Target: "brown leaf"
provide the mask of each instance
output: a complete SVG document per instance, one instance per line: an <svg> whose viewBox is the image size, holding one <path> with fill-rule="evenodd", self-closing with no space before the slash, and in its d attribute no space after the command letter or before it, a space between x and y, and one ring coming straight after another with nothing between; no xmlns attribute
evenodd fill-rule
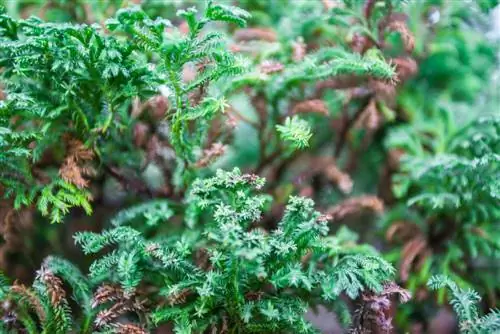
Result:
<svg viewBox="0 0 500 334"><path fill-rule="evenodd" d="M413 50L415 46L415 40L413 35L409 29L408 28L405 22L400 20L389 22L388 29L399 33L402 39L403 44L406 51L406 52L411 53Z"/></svg>
<svg viewBox="0 0 500 334"><path fill-rule="evenodd" d="M303 60L305 56L307 51L307 47L302 38L298 39L292 43L292 58L295 62L299 62Z"/></svg>
<svg viewBox="0 0 500 334"><path fill-rule="evenodd" d="M266 28L244 28L242 29L238 29L234 34L234 40L240 42L245 41L262 40L260 41L275 42L277 39L277 35L273 30Z"/></svg>
<svg viewBox="0 0 500 334"><path fill-rule="evenodd" d="M154 119L156 120L160 120L164 118L166 114L169 107L169 103L168 98L162 95L157 95L153 97L147 102L147 103L151 110L151 114Z"/></svg>
<svg viewBox="0 0 500 334"><path fill-rule="evenodd" d="M167 300L170 306L185 303L187 297L193 294L193 292L190 288L186 288L174 293L170 294L167 298Z"/></svg>
<svg viewBox="0 0 500 334"><path fill-rule="evenodd" d="M149 133L149 129L148 125L142 122L139 122L135 124L133 134L134 138L134 142L137 147L144 147L147 141L147 138Z"/></svg>
<svg viewBox="0 0 500 334"><path fill-rule="evenodd" d="M66 297L66 293L63 288L63 284L61 279L53 274L52 272L43 266L37 273L38 278L46 285L48 294L49 295L51 304L55 307L59 305Z"/></svg>
<svg viewBox="0 0 500 334"><path fill-rule="evenodd" d="M396 70L398 78L400 81L404 81L415 75L418 71L418 65L416 61L412 58L408 57L398 57L392 59L392 63L396 66Z"/></svg>
<svg viewBox="0 0 500 334"><path fill-rule="evenodd" d="M78 166L73 157L68 157L60 168L59 174L65 182L71 183L75 185L80 188L86 188L88 185L88 181L83 177L82 173L82 169Z"/></svg>
<svg viewBox="0 0 500 334"><path fill-rule="evenodd" d="M374 43L367 37L358 33L355 33L349 42L349 44L354 52L362 54L366 52L369 49L374 46Z"/></svg>
<svg viewBox="0 0 500 334"><path fill-rule="evenodd" d="M117 323L113 325L116 334L147 334L148 332L143 328L138 325L129 323L127 324Z"/></svg>
<svg viewBox="0 0 500 334"><path fill-rule="evenodd" d="M353 181L350 176L350 175L340 170L334 162L327 165L324 170L324 173L327 178L335 184L336 184L340 191L345 194L351 193L353 186Z"/></svg>
<svg viewBox="0 0 500 334"><path fill-rule="evenodd" d="M408 280L412 265L417 258L420 257L426 258L429 254L428 247L426 240L421 236L417 236L405 244L402 251L400 267L400 276L402 281L406 281Z"/></svg>
<svg viewBox="0 0 500 334"><path fill-rule="evenodd" d="M217 142L218 143L213 143L211 147L207 149L204 150L203 153L202 157L194 165L198 168L206 167L218 158L222 156L225 152L226 150L226 146L222 144Z"/></svg>
<svg viewBox="0 0 500 334"><path fill-rule="evenodd" d="M328 116L329 114L328 108L324 101L320 99L312 99L310 100L302 101L294 105L291 113L295 115L295 114L304 113L318 113L323 115Z"/></svg>
<svg viewBox="0 0 500 334"><path fill-rule="evenodd" d="M103 310L98 313L94 321L95 327L100 328L111 323L115 319L128 312L133 310L131 306L128 303L121 301L114 303L114 305L108 309Z"/></svg>
<svg viewBox="0 0 500 334"><path fill-rule="evenodd" d="M44 308L41 303L39 299L32 290L28 289L25 285L15 282L10 289L11 292L18 295L26 300L30 305L35 312L39 319L43 322L46 318L46 314Z"/></svg>
<svg viewBox="0 0 500 334"><path fill-rule="evenodd" d="M332 0L321 0L321 1L323 5L326 10L330 10L331 9L339 6L338 3Z"/></svg>
<svg viewBox="0 0 500 334"><path fill-rule="evenodd" d="M316 96L321 96L325 91L330 90L348 89L356 87L361 84L364 80L364 78L360 76L349 76L345 75L343 76L339 76L333 79L323 80L325 81L319 81L316 85Z"/></svg>
<svg viewBox="0 0 500 334"><path fill-rule="evenodd" d="M332 207L327 210L327 214L331 215L333 221L338 221L343 219L348 216L360 213L366 210L368 210L378 214L382 213L384 209L384 205L382 201L378 197L369 195L364 195L366 196L352 197Z"/></svg>
<svg viewBox="0 0 500 334"><path fill-rule="evenodd" d="M370 333L375 334L387 334L391 333L393 328L392 323L392 319L389 314L392 302L391 299L392 295L396 294L399 296L400 302L404 303L408 301L411 297L410 293L393 282L389 282L384 285L383 289L380 293L368 292L363 292L361 300L361 304L356 310L353 319L353 324L350 333L362 334L366 334Z"/></svg>
<svg viewBox="0 0 500 334"><path fill-rule="evenodd" d="M66 157L59 170L59 174L66 182L71 183L80 188L86 188L88 185L88 181L83 176L89 176L94 173L94 169L87 164L94 158L94 152L90 149L86 148L80 140L72 138L68 136L64 136L64 140L66 141Z"/></svg>
<svg viewBox="0 0 500 334"><path fill-rule="evenodd" d="M377 0L367 0L364 5L363 8L363 14L366 19L369 20L371 16L376 3L377 3Z"/></svg>
<svg viewBox="0 0 500 334"><path fill-rule="evenodd" d="M399 240L404 242L418 235L422 235L422 234L419 228L416 224L404 221L397 221L393 222L386 232L386 240L390 242L394 242L396 238Z"/></svg>
<svg viewBox="0 0 500 334"><path fill-rule="evenodd" d="M268 60L264 60L260 65L260 71L263 73L268 74L277 73L283 71L284 67L285 66L281 63L276 61Z"/></svg>
<svg viewBox="0 0 500 334"><path fill-rule="evenodd" d="M124 292L122 288L117 286L105 284L99 287L93 297L92 303L91 307L94 308L100 305L104 304L108 302L113 302L119 300L124 299Z"/></svg>
<svg viewBox="0 0 500 334"><path fill-rule="evenodd" d="M409 301L411 298L411 294L408 290L404 289L398 285L394 282L385 283L382 294L390 296L390 295L397 294L401 303L405 303Z"/></svg>
<svg viewBox="0 0 500 334"><path fill-rule="evenodd" d="M393 82L389 82L381 80L376 80L372 78L370 78L368 84L370 88L373 92L375 92L377 99L382 100L388 103L391 103L395 98L396 94L396 90L394 84L394 82L398 80L397 79Z"/></svg>
<svg viewBox="0 0 500 334"><path fill-rule="evenodd" d="M367 129L372 131L377 129L381 126L382 122L382 118L377 108L375 99L371 99L365 109L364 109L356 122L356 127L361 128Z"/></svg>

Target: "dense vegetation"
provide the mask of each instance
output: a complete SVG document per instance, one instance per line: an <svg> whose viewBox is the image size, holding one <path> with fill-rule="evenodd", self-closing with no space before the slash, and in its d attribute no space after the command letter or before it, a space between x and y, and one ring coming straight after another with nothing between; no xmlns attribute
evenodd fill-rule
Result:
<svg viewBox="0 0 500 334"><path fill-rule="evenodd" d="M252 0L226 1L89 1L69 0L31 1L5 0L0 16L0 333L317 333L319 324L305 315L325 307L343 330L353 333L429 332L438 311L450 305L455 314L455 327L465 333L500 333L500 313L497 309L500 290L500 110L499 27L494 25L498 2L365 0L323 1Z"/></svg>

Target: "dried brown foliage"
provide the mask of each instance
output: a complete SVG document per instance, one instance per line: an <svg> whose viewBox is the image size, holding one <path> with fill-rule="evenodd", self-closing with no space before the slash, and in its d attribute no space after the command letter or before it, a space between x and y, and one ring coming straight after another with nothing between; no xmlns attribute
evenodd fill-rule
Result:
<svg viewBox="0 0 500 334"><path fill-rule="evenodd" d="M379 80L369 79L369 88L375 93L378 100L381 100L387 102L391 102L395 99L396 91L393 82L388 82Z"/></svg>
<svg viewBox="0 0 500 334"><path fill-rule="evenodd" d="M84 188L88 187L88 180L84 178L90 176L95 173L94 169L88 163L94 159L94 152L86 147L80 140L66 136L65 139L67 148L66 151L66 156L59 170L59 174L66 182L71 183L80 188Z"/></svg>
<svg viewBox="0 0 500 334"><path fill-rule="evenodd" d="M418 236L411 239L405 243L402 252L401 257L401 261L399 270L401 279L404 281L408 280L414 262L417 269L422 266L427 258L431 255L431 251L427 243L426 239L420 236Z"/></svg>
<svg viewBox="0 0 500 334"><path fill-rule="evenodd" d="M363 14L366 19L369 19L371 16L377 0L368 0L364 3L363 10Z"/></svg>
<svg viewBox="0 0 500 334"><path fill-rule="evenodd" d="M264 294L264 292L260 291L250 291L245 294L245 300L252 301L256 301L261 300L261 299Z"/></svg>
<svg viewBox="0 0 500 334"><path fill-rule="evenodd" d="M398 57L392 59L392 63L396 66L396 70L397 74L399 80L402 81L408 80L408 79L416 74L418 70L418 65L416 61L412 58L408 57Z"/></svg>
<svg viewBox="0 0 500 334"><path fill-rule="evenodd" d="M41 321L44 321L46 318L46 314L42 304L39 299L34 293L34 292L22 284L15 282L10 289L11 292L21 297L21 301L28 303L33 310Z"/></svg>
<svg viewBox="0 0 500 334"><path fill-rule="evenodd" d="M398 240L404 243L401 255L401 260L399 269L401 280L406 281L414 267L417 269L421 267L427 258L432 254L432 250L421 230L416 224L402 221L400 222L394 222L386 232L386 239L390 242Z"/></svg>
<svg viewBox="0 0 500 334"><path fill-rule="evenodd" d="M292 43L292 57L293 61L298 62L302 61L304 58L307 52L307 47L303 40L302 39L298 39Z"/></svg>
<svg viewBox="0 0 500 334"><path fill-rule="evenodd" d="M327 11L331 9L339 6L340 4L340 2L332 0L321 0L321 2Z"/></svg>
<svg viewBox="0 0 500 334"><path fill-rule="evenodd" d="M277 35L273 30L266 28L245 28L236 30L233 36L234 40L238 42L243 42L257 40L271 42L275 42L277 39Z"/></svg>
<svg viewBox="0 0 500 334"><path fill-rule="evenodd" d="M346 75L342 76L339 76L335 78L322 81L319 81L316 85L316 96L318 97L322 96L325 91L330 90L341 90L348 89L356 87L362 83L365 79L359 76L351 76Z"/></svg>
<svg viewBox="0 0 500 334"><path fill-rule="evenodd" d="M314 190L308 185L308 181L317 176L322 176L324 177L333 184L337 186L340 191L345 194L352 192L353 182L349 175L338 167L335 159L331 157L310 157L310 161L307 163L308 169L298 175L295 181L296 184L302 184L301 196L309 197L313 195Z"/></svg>
<svg viewBox="0 0 500 334"><path fill-rule="evenodd" d="M228 329L228 323L227 318L225 315L222 319L221 324L214 324L211 326L211 330L210 333L213 334L226 334L229 332Z"/></svg>
<svg viewBox="0 0 500 334"><path fill-rule="evenodd" d="M338 221L343 219L348 216L361 213L368 210L374 213L378 214L382 213L384 209L384 205L382 201L377 196L365 195L367 196L352 197L332 207L327 210L327 214L331 215L333 221Z"/></svg>
<svg viewBox="0 0 500 334"><path fill-rule="evenodd" d="M204 150L203 153L202 157L195 163L195 166L199 168L204 167L206 167L218 158L222 156L225 152L226 150L226 146L222 144L217 142L218 143L213 143L210 148Z"/></svg>
<svg viewBox="0 0 500 334"><path fill-rule="evenodd" d="M337 186L342 193L347 194L351 192L353 185L353 181L350 176L350 175L346 173L339 169L337 165L334 162L327 165L324 169L324 175Z"/></svg>
<svg viewBox="0 0 500 334"><path fill-rule="evenodd" d="M62 301L66 299L66 293L63 287L63 283L61 279L53 274L50 270L47 269L43 267L37 272L38 278L46 285L48 296L49 294L50 301L53 306L59 306Z"/></svg>
<svg viewBox="0 0 500 334"><path fill-rule="evenodd" d="M98 313L94 322L95 326L98 328L108 325L114 320L130 311L134 311L130 304L122 301L116 303L108 309L103 310Z"/></svg>
<svg viewBox="0 0 500 334"><path fill-rule="evenodd" d="M172 293L167 297L167 301L169 304L171 306L184 303L189 296L193 294L193 290L186 288L181 290L174 293Z"/></svg>
<svg viewBox="0 0 500 334"><path fill-rule="evenodd" d="M260 70L262 73L269 74L276 73L280 72L284 70L284 65L281 63L276 61L266 60L260 64Z"/></svg>
<svg viewBox="0 0 500 334"><path fill-rule="evenodd" d="M362 35L358 33L355 33L352 37L349 44L351 48L354 52L362 54L366 52L366 51L374 46L374 43L366 36Z"/></svg>
<svg viewBox="0 0 500 334"><path fill-rule="evenodd" d="M169 106L168 98L162 95L155 95L143 103L137 99L135 99L133 104L131 113L134 118L137 118L142 115L144 111L148 111L148 115L149 114L153 120L158 121L164 118L168 110Z"/></svg>
<svg viewBox="0 0 500 334"><path fill-rule="evenodd" d="M111 305L109 308L102 310L98 313L94 322L96 328L100 328L107 325L118 326L122 326L122 324L117 323L113 323L116 319L125 314L130 312L134 312L141 315L145 310L145 300L140 299L136 293L127 293L120 287L106 284L99 287L93 297L92 304L92 309L108 303ZM119 327L125 330L132 330L134 327ZM131 333L136 333L132 331ZM138 333L143 333L139 331Z"/></svg>
<svg viewBox="0 0 500 334"><path fill-rule="evenodd" d="M371 130L375 130L379 128L382 124L382 117L379 112L376 103L376 99L371 99L369 103L366 107L362 112L356 123L357 127L366 129Z"/></svg>
<svg viewBox="0 0 500 334"><path fill-rule="evenodd" d="M0 243L0 270L9 275L21 279L26 278L31 275L25 264L18 261L11 261L12 255L29 257L29 248L26 246L25 241L32 231L33 227L32 213L30 209L14 210L12 200L0 200L0 235L2 240ZM0 187L0 198L4 195Z"/></svg>
<svg viewBox="0 0 500 334"><path fill-rule="evenodd" d="M143 302L134 297L130 298L125 298L114 303L110 308L100 311L97 315L94 323L97 328L100 328L106 325L109 325L120 316L130 312L135 312L137 313L142 312L145 310Z"/></svg>
<svg viewBox="0 0 500 334"><path fill-rule="evenodd" d="M419 227L415 224L403 221L397 221L393 222L387 231L385 236L387 241L394 242L398 240L403 242L413 237L418 234L421 234Z"/></svg>
<svg viewBox="0 0 500 334"><path fill-rule="evenodd" d="M411 53L413 50L415 46L415 40L413 35L409 29L408 28L405 22L400 20L395 20L389 23L387 28L392 31L398 32L400 35L406 52Z"/></svg>
<svg viewBox="0 0 500 334"><path fill-rule="evenodd" d="M149 133L149 129L148 125L142 122L139 122L135 124L133 132L134 142L134 144L138 147L143 147L146 145Z"/></svg>
<svg viewBox="0 0 500 334"><path fill-rule="evenodd" d="M207 271L211 269L210 254L209 255L208 250L205 248L200 248L196 250L195 255L195 259L194 259L197 266L198 267L203 270Z"/></svg>
<svg viewBox="0 0 500 334"><path fill-rule="evenodd" d="M393 295L397 295L401 303L407 302L411 297L410 293L396 284L392 282L385 285L382 292L376 294L372 292L363 293L361 300L361 304L355 313L353 320L353 325L350 333L355 334L388 334L392 332L392 318L390 315L390 311L392 302L391 300Z"/></svg>
<svg viewBox="0 0 500 334"><path fill-rule="evenodd" d="M329 115L328 107L324 101L320 99L311 99L313 100L308 100L300 102L294 105L292 110L292 114L307 113L318 113L327 116Z"/></svg>
<svg viewBox="0 0 500 334"><path fill-rule="evenodd" d="M92 304L92 309L102 304L119 300L124 299L124 292L122 288L117 286L105 284L99 287L93 297Z"/></svg>
<svg viewBox="0 0 500 334"><path fill-rule="evenodd" d="M120 334L147 334L148 332L143 328L137 325L133 324L126 324L118 323L113 325L113 327L115 331L115 333Z"/></svg>

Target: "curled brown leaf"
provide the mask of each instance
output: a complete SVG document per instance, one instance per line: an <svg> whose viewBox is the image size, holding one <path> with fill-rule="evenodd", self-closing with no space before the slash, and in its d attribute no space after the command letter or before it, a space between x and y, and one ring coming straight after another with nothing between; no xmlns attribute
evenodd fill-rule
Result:
<svg viewBox="0 0 500 334"><path fill-rule="evenodd" d="M257 27L258 28L245 28L236 30L234 34L234 40L238 42L258 40L270 42L276 42L277 38L276 32L270 29Z"/></svg>

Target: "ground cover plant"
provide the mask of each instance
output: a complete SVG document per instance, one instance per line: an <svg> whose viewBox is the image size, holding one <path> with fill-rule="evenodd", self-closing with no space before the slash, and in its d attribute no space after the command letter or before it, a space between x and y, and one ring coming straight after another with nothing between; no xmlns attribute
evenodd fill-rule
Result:
<svg viewBox="0 0 500 334"><path fill-rule="evenodd" d="M466 333L500 332L499 297L500 211L500 115L498 3L494 1L262 1L7 1L0 8L0 331L7 333L291 333L344 332L357 333L436 332L436 326ZM448 322L435 315L447 311L455 315ZM320 329L332 322L335 329ZM309 315L320 312L316 321Z"/></svg>

